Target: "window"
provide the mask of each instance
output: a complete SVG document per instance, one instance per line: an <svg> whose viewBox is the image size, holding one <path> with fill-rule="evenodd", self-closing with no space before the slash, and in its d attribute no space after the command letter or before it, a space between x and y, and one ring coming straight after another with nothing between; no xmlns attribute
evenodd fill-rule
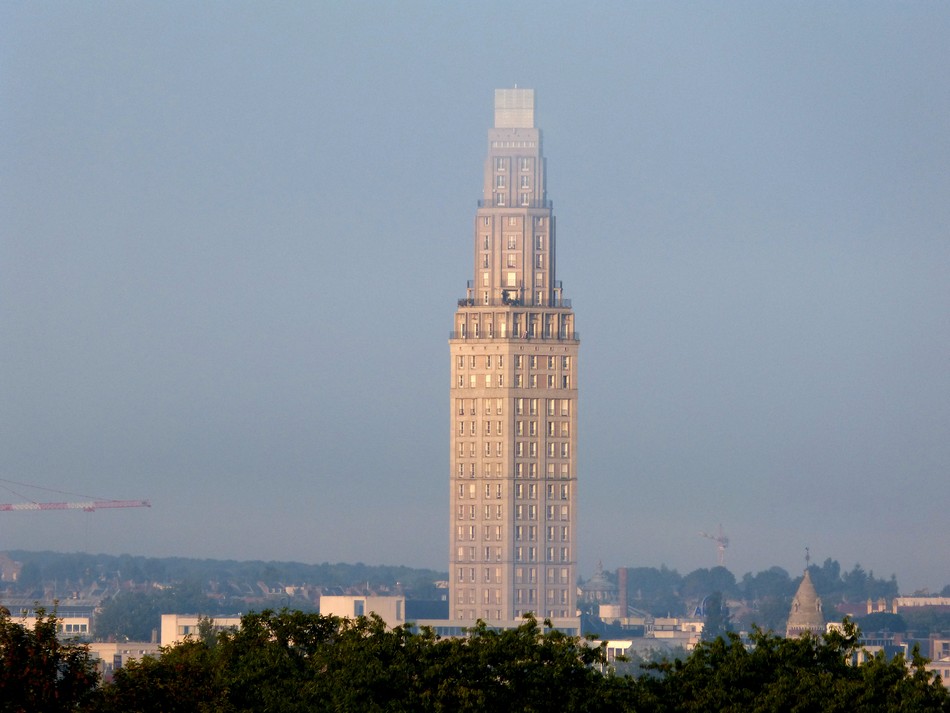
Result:
<svg viewBox="0 0 950 713"><path fill-rule="evenodd" d="M562 378L562 388L569 389L570 387L570 376L568 375L563 375Z"/></svg>
<svg viewBox="0 0 950 713"><path fill-rule="evenodd" d="M484 375L484 379L485 387L487 388L491 387L491 383L492 379L490 374L486 374Z"/></svg>
<svg viewBox="0 0 950 713"><path fill-rule="evenodd" d="M544 283L544 272L537 272L535 276L535 285L538 287L543 287Z"/></svg>
<svg viewBox="0 0 950 713"><path fill-rule="evenodd" d="M506 170L506 166L507 162L504 157L495 157L494 161L495 165L495 170L502 172Z"/></svg>
<svg viewBox="0 0 950 713"><path fill-rule="evenodd" d="M513 216L509 216L508 221L508 225L511 226L517 226L518 222L517 217Z"/></svg>
<svg viewBox="0 0 950 713"><path fill-rule="evenodd" d="M566 500L569 496L569 485L565 483L560 485L560 498Z"/></svg>
<svg viewBox="0 0 950 713"><path fill-rule="evenodd" d="M490 246L490 239L488 234L484 234L483 236L483 240L482 249L485 250L489 250Z"/></svg>
<svg viewBox="0 0 950 713"><path fill-rule="evenodd" d="M565 357L562 357L562 369L567 370L569 370L571 365L571 357L567 356L563 356Z"/></svg>
<svg viewBox="0 0 950 713"><path fill-rule="evenodd" d="M547 377L547 382L548 388L554 389L555 385L555 375L553 374L548 374Z"/></svg>
<svg viewBox="0 0 950 713"><path fill-rule="evenodd" d="M494 202L496 206L505 206L506 202L505 201L505 195L502 193L494 193Z"/></svg>
<svg viewBox="0 0 950 713"><path fill-rule="evenodd" d="M513 287L511 288L517 287L517 273L513 272L508 272L506 276L507 280L507 287ZM464 328L462 335L464 338Z"/></svg>
<svg viewBox="0 0 950 713"><path fill-rule="evenodd" d="M539 251L544 249L544 236L540 234L535 236L535 248ZM485 249L487 249L487 235L486 238L486 244Z"/></svg>
<svg viewBox="0 0 950 713"><path fill-rule="evenodd" d="M520 205L525 206L530 205L530 194L523 192L520 195Z"/></svg>
<svg viewBox="0 0 950 713"><path fill-rule="evenodd" d="M516 253L509 253L506 257L507 262L506 263L506 267L513 268L517 267Z"/></svg>
<svg viewBox="0 0 950 713"><path fill-rule="evenodd" d="M538 399L529 399L529 405L530 415L536 416L538 412Z"/></svg>
<svg viewBox="0 0 950 713"><path fill-rule="evenodd" d="M569 443L561 443L561 458L569 458Z"/></svg>
<svg viewBox="0 0 950 713"><path fill-rule="evenodd" d="M537 388L537 374L531 374L530 379L530 387L533 388Z"/></svg>
<svg viewBox="0 0 950 713"><path fill-rule="evenodd" d="M530 434L533 438L537 436L537 421L530 421L529 424L530 429L529 427Z"/></svg>
<svg viewBox="0 0 950 713"><path fill-rule="evenodd" d="M544 266L544 258L543 254L537 254L536 257L536 267L539 268L543 268Z"/></svg>
<svg viewBox="0 0 950 713"><path fill-rule="evenodd" d="M470 384L471 388L475 388L477 384L476 381L476 375L472 374L471 376L470 374Z"/></svg>
<svg viewBox="0 0 950 713"><path fill-rule="evenodd" d="M495 187L499 189L504 189L506 185L505 179L505 175L495 175Z"/></svg>
<svg viewBox="0 0 950 713"><path fill-rule="evenodd" d="M487 354L486 359L486 368L491 368L492 366L492 356ZM489 405L487 413L491 413Z"/></svg>
<svg viewBox="0 0 950 713"><path fill-rule="evenodd" d="M519 182L521 190L526 190L530 189L530 177L526 175L522 175Z"/></svg>
<svg viewBox="0 0 950 713"><path fill-rule="evenodd" d="M531 159L528 157L520 157L519 160L520 171L529 171L531 164Z"/></svg>
<svg viewBox="0 0 950 713"><path fill-rule="evenodd" d="M516 412L517 415L524 415L524 398L518 398L515 400Z"/></svg>
<svg viewBox="0 0 950 713"><path fill-rule="evenodd" d="M515 358L515 369L519 369L523 368L523 359L522 355L516 355Z"/></svg>
<svg viewBox="0 0 950 713"><path fill-rule="evenodd" d="M517 236L513 234L505 236L507 237L507 250L513 250L517 249Z"/></svg>
<svg viewBox="0 0 950 713"><path fill-rule="evenodd" d="M561 416L569 416L570 410L570 403L569 399L561 399Z"/></svg>

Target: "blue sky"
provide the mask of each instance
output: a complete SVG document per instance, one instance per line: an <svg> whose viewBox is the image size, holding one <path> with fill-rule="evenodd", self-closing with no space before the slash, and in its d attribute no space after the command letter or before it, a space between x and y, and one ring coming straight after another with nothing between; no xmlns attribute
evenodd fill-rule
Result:
<svg viewBox="0 0 950 713"><path fill-rule="evenodd" d="M2 547L210 557L394 563L445 568L448 554L448 331L471 270L471 235L495 87L534 87L548 162L548 186L558 220L559 276L574 304L580 332L580 568L665 565L684 571L716 564L715 544L698 536L721 525L732 540L725 562L738 575L777 564L795 572L805 552L898 577L904 591L950 583L946 529L950 451L950 74L950 8L940 3L382 3L53 3L3 3L0 17L0 477L96 497L152 499L153 509L75 513L7 513L0 522Z"/></svg>

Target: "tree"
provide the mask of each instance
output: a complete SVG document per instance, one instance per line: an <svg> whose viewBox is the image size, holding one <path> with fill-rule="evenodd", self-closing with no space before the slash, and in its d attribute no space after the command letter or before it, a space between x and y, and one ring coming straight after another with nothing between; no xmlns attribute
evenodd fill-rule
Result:
<svg viewBox="0 0 950 713"><path fill-rule="evenodd" d="M847 620L843 632L830 632L820 638L809 635L793 638L783 638L757 628L751 634L751 646L746 646L735 633L709 642L701 642L687 659L654 665L661 675L653 679L641 679L647 709L661 713L678 711L752 710L764 713L790 711L950 711L950 694L924 667L924 660L915 652L910 670L901 655L889 661L882 654L860 665L852 664L858 649L859 630Z"/></svg>
<svg viewBox="0 0 950 713"><path fill-rule="evenodd" d="M707 597L704 601L704 626L702 634L702 640L710 641L724 635L732 629L729 611L723 599L721 592L717 591Z"/></svg>
<svg viewBox="0 0 950 713"><path fill-rule="evenodd" d="M0 709L0 713L56 713L76 710L77 705L88 698L98 684L98 674L85 646L77 644L60 642L57 637L57 619L54 613L47 615L43 609L37 609L34 626L30 628L11 620L9 612L0 606Z"/></svg>

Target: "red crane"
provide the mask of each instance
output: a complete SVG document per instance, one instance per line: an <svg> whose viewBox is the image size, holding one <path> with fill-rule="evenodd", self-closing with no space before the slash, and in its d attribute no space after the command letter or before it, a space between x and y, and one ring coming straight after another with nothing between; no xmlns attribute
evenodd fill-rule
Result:
<svg viewBox="0 0 950 713"><path fill-rule="evenodd" d="M38 502L26 497L1 484L3 488L29 501L24 502L0 504L0 512L7 511L69 510L79 510L87 512L92 512L98 509L115 508L152 507L149 500L135 500L89 499L77 502ZM0 483L9 484L68 495L76 495L74 494L30 485L0 478Z"/></svg>

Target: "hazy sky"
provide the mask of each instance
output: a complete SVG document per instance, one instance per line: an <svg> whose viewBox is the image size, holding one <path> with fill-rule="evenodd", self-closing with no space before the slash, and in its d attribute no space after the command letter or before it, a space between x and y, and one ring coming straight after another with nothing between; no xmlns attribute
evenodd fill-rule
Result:
<svg viewBox="0 0 950 713"><path fill-rule="evenodd" d="M5 2L0 15L0 477L86 495L152 499L152 510L0 514L0 548L448 566L449 333L456 304L472 274L472 229L496 87L534 87L558 226L559 270L580 330L580 568L666 565L684 572L716 564L716 545L698 534L722 526L731 539L725 562L737 575L775 565L800 571L804 552L897 577L904 592L950 583L950 50L950 4L823 2L782 3L379 3Z"/></svg>

